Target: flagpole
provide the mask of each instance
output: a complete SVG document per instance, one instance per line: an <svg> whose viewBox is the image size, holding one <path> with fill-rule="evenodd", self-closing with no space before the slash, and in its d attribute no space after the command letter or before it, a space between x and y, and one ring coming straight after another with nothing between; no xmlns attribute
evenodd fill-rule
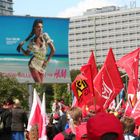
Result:
<svg viewBox="0 0 140 140"><path fill-rule="evenodd" d="M29 95L28 100L29 106L29 110L31 110L33 100L33 96L32 92L33 94L33 89L32 84L28 84L28 89Z"/></svg>
<svg viewBox="0 0 140 140"><path fill-rule="evenodd" d="M120 77L122 78L126 76L128 75L126 74L125 74Z"/></svg>

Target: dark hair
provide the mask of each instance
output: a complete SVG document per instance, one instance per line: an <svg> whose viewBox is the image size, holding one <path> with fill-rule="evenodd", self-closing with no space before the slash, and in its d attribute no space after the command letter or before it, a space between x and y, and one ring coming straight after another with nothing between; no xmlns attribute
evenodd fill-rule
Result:
<svg viewBox="0 0 140 140"><path fill-rule="evenodd" d="M41 19L35 19L34 24L33 22L32 30L29 35L25 40L26 41L28 41L34 34L34 30L38 23L42 23L43 25L43 20Z"/></svg>
<svg viewBox="0 0 140 140"><path fill-rule="evenodd" d="M101 136L101 140L117 140L118 136L118 134L113 132L109 132L111 133L105 133L105 134Z"/></svg>
<svg viewBox="0 0 140 140"><path fill-rule="evenodd" d="M69 134L64 131L63 131L60 133L64 136L64 140L75 140L75 133L74 135L71 131Z"/></svg>
<svg viewBox="0 0 140 140"><path fill-rule="evenodd" d="M8 104L6 105L10 105L14 104L14 102L12 98L8 98L6 102Z"/></svg>

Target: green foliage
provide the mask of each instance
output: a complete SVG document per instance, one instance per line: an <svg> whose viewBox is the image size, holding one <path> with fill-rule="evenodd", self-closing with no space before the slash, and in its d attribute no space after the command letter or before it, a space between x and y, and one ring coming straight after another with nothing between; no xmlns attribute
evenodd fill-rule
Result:
<svg viewBox="0 0 140 140"><path fill-rule="evenodd" d="M54 99L58 99L59 100L63 99L66 105L72 104L71 103L71 95L68 90L68 84L53 84L54 98Z"/></svg>
<svg viewBox="0 0 140 140"><path fill-rule="evenodd" d="M74 82L74 80L79 73L80 75L80 70L71 70L70 73L72 82L73 80Z"/></svg>
<svg viewBox="0 0 140 140"><path fill-rule="evenodd" d="M26 84L22 84L18 83L16 79L13 78L9 78L5 76L0 75L0 103L2 103L9 98L15 99L18 98L21 102L22 106L26 109L28 109L28 85Z"/></svg>

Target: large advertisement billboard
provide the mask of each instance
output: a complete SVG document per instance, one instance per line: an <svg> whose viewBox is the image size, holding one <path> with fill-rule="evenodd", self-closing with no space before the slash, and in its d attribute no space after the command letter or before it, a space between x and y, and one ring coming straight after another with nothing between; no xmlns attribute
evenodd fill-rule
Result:
<svg viewBox="0 0 140 140"><path fill-rule="evenodd" d="M0 16L0 25L1 29L0 34L0 73L6 76L12 77L16 78L19 82L23 83L27 82L28 83L40 82L39 80L35 80L34 76L37 77L41 75L43 77L41 83L67 83L71 82L69 69L68 56L68 33L69 19L65 18L30 17L16 16ZM47 60L52 50L52 48L50 44L52 44L55 49L54 53L48 62ZM47 64L43 71L41 70L38 72L36 69L36 67L40 68L44 64L43 62L47 62ZM35 20L41 20L43 21L42 25L38 24L34 28ZM42 30L42 37L38 37L37 33L40 30ZM17 51L17 47L20 43L20 48L20 52ZM31 67L32 62L35 67ZM34 30L34 34L30 35ZM45 53L43 52L45 48ZM24 40L24 44L22 44L23 42ZM23 52L26 51L26 53Z"/></svg>

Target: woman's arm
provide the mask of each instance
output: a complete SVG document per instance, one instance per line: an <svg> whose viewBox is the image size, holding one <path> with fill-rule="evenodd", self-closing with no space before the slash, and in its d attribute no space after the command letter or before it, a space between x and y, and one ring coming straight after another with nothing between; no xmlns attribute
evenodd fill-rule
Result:
<svg viewBox="0 0 140 140"><path fill-rule="evenodd" d="M47 60L44 61L43 66L44 67L46 67L51 58L54 54L55 52L55 48L52 42L48 43L48 44L50 48L50 53L48 57L47 56Z"/></svg>
<svg viewBox="0 0 140 140"><path fill-rule="evenodd" d="M21 49L22 53L26 56L29 56L30 52L30 50L26 49L28 50L24 50L22 47Z"/></svg>
<svg viewBox="0 0 140 140"><path fill-rule="evenodd" d="M22 51L23 55L28 56L30 54L30 50L26 49L28 50L25 50L21 47L24 45L25 41L21 41L23 42L20 42L17 48L18 53L19 52Z"/></svg>
<svg viewBox="0 0 140 140"><path fill-rule="evenodd" d="M51 42L48 44L51 50L49 56L48 55L47 61L49 61L52 56L53 56L55 52L55 48L52 42Z"/></svg>

